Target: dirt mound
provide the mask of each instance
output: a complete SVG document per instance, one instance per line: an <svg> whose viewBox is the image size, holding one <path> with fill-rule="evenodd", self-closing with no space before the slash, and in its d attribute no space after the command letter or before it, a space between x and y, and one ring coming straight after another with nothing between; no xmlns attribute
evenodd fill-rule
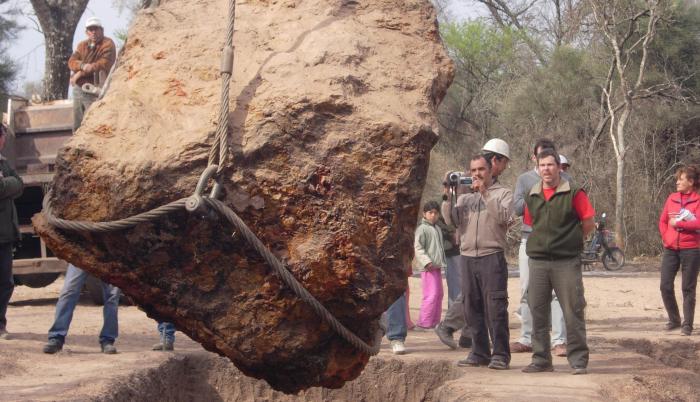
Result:
<svg viewBox="0 0 700 402"><path fill-rule="evenodd" d="M237 4L234 76L230 114L232 164L224 171L224 203L235 208L266 246L289 266L294 276L346 326L367 342L373 341L380 315L404 289L415 221L431 148L436 139L435 110L452 79L452 67L439 41L434 10L428 1L287 0L275 2L256 0ZM56 232L39 216L34 220L38 231L55 254L116 285L155 318L171 321L206 348L229 357L245 374L267 379L274 388L293 393L311 386L338 387L359 374L369 358L342 339L286 287L257 254L220 219L201 219L182 210L158 221L110 234ZM138 15L112 80L110 93L91 107L79 132L58 158L52 201L56 214L67 219L102 221L126 217L190 195L207 162L219 103L219 58L226 28L226 0L171 0Z"/></svg>

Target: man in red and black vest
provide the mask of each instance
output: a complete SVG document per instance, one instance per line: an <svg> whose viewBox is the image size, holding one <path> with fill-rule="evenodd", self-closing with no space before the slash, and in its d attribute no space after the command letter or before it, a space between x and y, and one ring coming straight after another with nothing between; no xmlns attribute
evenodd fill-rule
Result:
<svg viewBox="0 0 700 402"><path fill-rule="evenodd" d="M585 374L587 370L589 351L586 340L586 331L584 311L586 305L582 278L580 257L583 247L583 240L594 228L595 212L585 192L560 176L560 156L552 149L544 149L537 156L537 164L541 179L530 191L525 200L526 206L523 222L533 228L527 242L526 251L529 258L530 279L528 287L528 302L533 318L532 346L533 350L532 363L522 370L527 373L553 371L549 327L552 290L556 293L563 310L567 333L567 357L574 374Z"/></svg>

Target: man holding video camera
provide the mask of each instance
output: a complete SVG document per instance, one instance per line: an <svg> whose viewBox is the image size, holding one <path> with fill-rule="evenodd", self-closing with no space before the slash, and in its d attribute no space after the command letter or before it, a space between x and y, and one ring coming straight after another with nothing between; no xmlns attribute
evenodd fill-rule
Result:
<svg viewBox="0 0 700 402"><path fill-rule="evenodd" d="M506 233L508 221L511 215L512 191L493 181L492 161L480 153L470 159L470 177L449 177L449 187L457 187L460 183L467 184L471 178L471 188L474 192L457 196L455 202L450 199L443 202L442 211L447 223L456 225L460 247L460 266L462 274L462 289L464 300L465 318L472 337L472 350L467 358L458 362L458 366L487 366L493 369L508 369L510 360L509 344L507 279L508 273L504 253L506 245ZM493 352L490 347L489 339L493 340Z"/></svg>
<svg viewBox="0 0 700 402"><path fill-rule="evenodd" d="M471 336L468 331L464 316L464 299L461 288L461 274L458 262L459 254L454 257L448 257L447 262L446 278L448 283L448 293L451 286L459 286L459 296L450 304L442 322L435 329L437 336L444 344L453 349L460 347L467 348L471 347ZM501 139L493 138L486 142L481 151L482 155L491 162L493 182L497 182L498 176L507 168L510 161L510 154L509 145ZM448 172L443 181L443 185L453 200L460 195L472 192L470 176L466 176L461 172ZM461 329L461 335L459 339L459 343L455 342L453 334ZM459 252L459 238L455 242L458 254ZM448 200L448 195L444 194L443 199ZM458 282L456 285L450 283Z"/></svg>

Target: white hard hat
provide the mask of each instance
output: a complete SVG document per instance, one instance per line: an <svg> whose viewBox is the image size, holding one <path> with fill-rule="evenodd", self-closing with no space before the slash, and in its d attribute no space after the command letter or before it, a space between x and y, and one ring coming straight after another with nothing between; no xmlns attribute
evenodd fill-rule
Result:
<svg viewBox="0 0 700 402"><path fill-rule="evenodd" d="M565 156L560 154L559 156L560 162L560 164L565 164L570 165L570 164L568 160Z"/></svg>
<svg viewBox="0 0 700 402"><path fill-rule="evenodd" d="M103 26L100 20L96 17L91 17L87 19L85 26L86 29L90 27L94 27L94 26L98 27L103 28Z"/></svg>
<svg viewBox="0 0 700 402"><path fill-rule="evenodd" d="M483 146L482 151L489 152L493 152L504 156L509 159L510 159L509 145L503 140L496 138L491 139Z"/></svg>

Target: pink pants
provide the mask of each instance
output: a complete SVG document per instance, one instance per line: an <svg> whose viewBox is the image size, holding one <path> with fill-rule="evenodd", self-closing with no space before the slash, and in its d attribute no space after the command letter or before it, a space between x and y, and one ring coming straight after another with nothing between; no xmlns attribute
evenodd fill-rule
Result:
<svg viewBox="0 0 700 402"><path fill-rule="evenodd" d="M439 323L441 318L443 290L441 270L433 270L435 271L421 272L422 296L422 300L420 309L419 318L416 324L421 327L429 328L433 328Z"/></svg>

